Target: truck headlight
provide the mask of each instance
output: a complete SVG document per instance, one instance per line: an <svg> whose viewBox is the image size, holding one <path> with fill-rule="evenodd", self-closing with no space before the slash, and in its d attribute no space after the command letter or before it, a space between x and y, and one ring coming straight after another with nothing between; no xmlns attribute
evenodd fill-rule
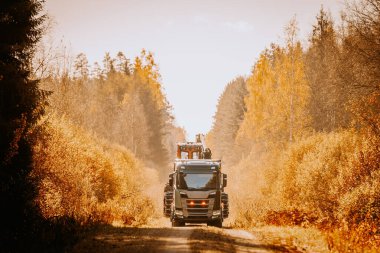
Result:
<svg viewBox="0 0 380 253"><path fill-rule="evenodd" d="M179 216L183 216L183 211L181 210L175 210L175 215Z"/></svg>
<svg viewBox="0 0 380 253"><path fill-rule="evenodd" d="M215 216L220 216L221 212L220 210L216 210L214 211L213 211L212 215Z"/></svg>

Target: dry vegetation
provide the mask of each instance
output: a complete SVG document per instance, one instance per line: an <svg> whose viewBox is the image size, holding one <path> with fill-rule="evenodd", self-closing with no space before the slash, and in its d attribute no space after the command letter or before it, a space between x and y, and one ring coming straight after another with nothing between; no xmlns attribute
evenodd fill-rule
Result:
<svg viewBox="0 0 380 253"><path fill-rule="evenodd" d="M135 58L133 63L120 51L114 59L109 53L105 54L102 67L96 62L90 67L86 57L82 52L73 59L65 55L64 49L58 48L56 53L57 57L49 57L58 61L53 60L45 67L45 71L37 72L39 76L44 76L41 86L44 90L51 92L49 99L50 108L60 115L66 115L67 119L89 131L91 131L113 143L119 144L126 147L138 158L143 160L145 164L160 171L160 176L166 176L168 169L167 165L175 153L174 149L177 138L183 138L183 130L174 126L171 109L162 90L159 71L152 54L142 50L141 55Z"/></svg>
<svg viewBox="0 0 380 253"><path fill-rule="evenodd" d="M44 55L44 51L39 51L34 64L41 67L35 73L42 78L41 87L49 93L45 116L40 121L34 134L32 179L38 186L38 194L36 202L45 220L71 219L73 223L86 226L94 224L143 225L160 216L162 179L169 169L169 158L173 156L176 141L183 139L184 131L174 125L169 106L161 89L160 76L152 54L143 50L140 57L136 57L133 64L120 51L114 59L106 52L102 68L96 63L90 67L84 54L79 54L71 65L69 57L62 53L62 49L57 48L54 56Z"/></svg>
<svg viewBox="0 0 380 253"><path fill-rule="evenodd" d="M379 105L379 33L380 1L364 0L349 3L342 23L337 30L332 19L322 8L319 13L306 49L302 47L296 36L297 30L296 21L292 20L285 30L285 46L273 44L263 52L255 64L249 77L242 81L236 80L229 84L220 99L212 131L208 134L207 141L215 152L215 157L223 159L230 178L229 191L231 195L234 226L246 228L269 225L313 227L323 231L330 250L338 252L376 252L380 248L379 213L380 204L379 179L380 174Z"/></svg>
<svg viewBox="0 0 380 253"><path fill-rule="evenodd" d="M56 51L43 45L35 55L36 45L42 34L45 15L40 16L43 1L23 1L15 3L1 3L6 17L0 20L3 42L1 57L0 123L1 131L1 203L5 205L1 229L1 242L6 252L61 251L67 246L66 239L75 235L81 225L118 222L127 225L142 225L155 217L162 188L160 182L170 169L169 163L174 155L175 142L184 139L184 130L175 126L169 105L162 90L160 74L152 54L144 50L132 62L120 51L114 59L106 52L102 67L97 63L89 67L86 55L80 54L72 61L65 50ZM223 159L229 177L234 226L246 228L263 225L311 227L322 232L331 251L342 252L378 252L380 247L380 110L380 0L348 1L342 21L337 27L330 15L321 8L307 45L303 47L297 37L297 24L294 18L286 28L284 45L273 44L261 54L247 79L240 77L229 83L219 101L213 128L206 138L216 157ZM305 233L297 228L294 233Z"/></svg>
<svg viewBox="0 0 380 253"><path fill-rule="evenodd" d="M245 182L233 177L237 185L245 189L235 189L234 192L239 192L239 200L235 202L237 211L235 225L239 227L249 227L266 224L284 226L291 225L307 227L314 226L328 232L329 242L333 248L349 237L356 245L361 247L368 246L377 241L378 217L378 208L379 154L375 155L378 151L373 142L379 141L357 133L351 130L326 134L316 134L292 145L287 149L274 151L259 158L250 156L228 171L246 176ZM352 244L344 247L352 248ZM247 205L245 198L249 200ZM253 164L252 160L257 160Z"/></svg>
<svg viewBox="0 0 380 253"><path fill-rule="evenodd" d="M34 168L33 175L40 181L38 202L44 217L48 219L54 217L72 217L83 223L94 223L98 222L110 224L116 221L120 221L127 225L134 225L145 224L149 218L153 217L156 211L155 202L145 194L146 189L158 182L157 171L144 167L143 163L137 160L131 152L122 146L110 143L86 132L65 118L60 118L56 115L52 115L48 120L45 130L49 134L42 134L34 147Z"/></svg>

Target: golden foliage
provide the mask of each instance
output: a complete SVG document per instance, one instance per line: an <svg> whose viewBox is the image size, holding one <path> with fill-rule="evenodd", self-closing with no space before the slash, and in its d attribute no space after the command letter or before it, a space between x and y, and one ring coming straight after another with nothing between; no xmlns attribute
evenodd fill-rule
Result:
<svg viewBox="0 0 380 253"><path fill-rule="evenodd" d="M141 52L140 57L136 57L134 63L134 67L133 71L136 77L140 78L143 84L147 84L149 89L152 91L154 98L160 109L164 108L166 105L166 99L163 93L161 87L161 76L159 72L158 66L154 59L152 52L147 52L144 48Z"/></svg>
<svg viewBox="0 0 380 253"><path fill-rule="evenodd" d="M144 190L150 185L155 185L157 178L156 172L145 168L127 149L119 145L111 144L88 133L65 118L60 118L56 115L51 115L45 129L45 133L40 136L34 148L34 167L33 176L40 181L38 203L44 216L48 218L60 216L69 216L84 222L99 222L110 223L117 221L135 225L146 223L148 219L155 214L154 201L144 194Z"/></svg>
<svg viewBox="0 0 380 253"><path fill-rule="evenodd" d="M246 109L235 139L226 147L216 147L228 139L221 134L216 138L217 131L225 133L234 133L231 127L222 123L222 117L215 117L214 125L225 129L212 129L207 139L211 146L227 150L234 159L227 159L225 169L229 175L229 189L234 226L248 228L253 226L264 225L315 227L325 232L330 250L340 252L375 252L379 248L380 178L380 111L378 47L376 43L378 27L379 1L362 0L348 7L348 15L339 32L335 31L332 18L322 9L317 17L307 50L303 50L296 38L297 28L294 18L287 27L284 46L273 45L261 54L247 80L247 93L244 98ZM227 110L218 105L217 114L224 115ZM237 97L234 102L240 102Z"/></svg>
<svg viewBox="0 0 380 253"><path fill-rule="evenodd" d="M124 146L147 165L160 171L162 177L166 178L169 167L170 158L175 156L175 141L178 136L177 131L183 131L175 128L171 112L171 108L163 92L159 70L152 53L142 50L141 55L135 59L133 66L122 52L117 53L116 59L106 52L103 62L104 66L102 68L95 63L90 75L80 73L89 73L85 54L79 54L76 61L74 75L61 75L60 69L56 70L57 74L43 80L43 88L53 92L49 99L50 109L65 116L71 121L109 141Z"/></svg>
<svg viewBox="0 0 380 253"><path fill-rule="evenodd" d="M310 226L314 225L323 230L331 231L328 235L330 246L335 249L355 244L359 250L366 245L379 246L377 238L379 225L380 199L379 188L380 174L379 167L380 161L379 140L377 136L361 134L352 129L338 132L315 134L290 145L286 150L271 148L271 152L253 160L253 154L230 170L239 173L239 178L230 177L231 185L244 185L244 191L235 191L239 196L243 195L244 203L235 203L240 213L236 216L235 225L241 227L248 227L261 224Z"/></svg>
<svg viewBox="0 0 380 253"><path fill-rule="evenodd" d="M273 46L271 50L268 50L262 53L253 70L252 75L248 78L247 87L249 93L245 100L247 111L237 138L243 140L249 138L252 142L264 144L266 146L273 143L281 144L285 144L294 140L294 138L302 136L309 123L309 118L307 114L307 107L309 99L309 89L304 70L304 65L302 57L302 49L299 42L292 46L282 48L278 46Z"/></svg>

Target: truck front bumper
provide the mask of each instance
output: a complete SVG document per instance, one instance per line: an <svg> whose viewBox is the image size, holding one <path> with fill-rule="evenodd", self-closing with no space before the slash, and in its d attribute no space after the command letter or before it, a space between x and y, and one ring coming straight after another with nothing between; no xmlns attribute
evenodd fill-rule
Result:
<svg viewBox="0 0 380 253"><path fill-rule="evenodd" d="M179 221L187 223L206 223L214 221L219 220L221 219L221 215L219 214L208 216L187 216L179 215L175 214L173 219L177 221Z"/></svg>

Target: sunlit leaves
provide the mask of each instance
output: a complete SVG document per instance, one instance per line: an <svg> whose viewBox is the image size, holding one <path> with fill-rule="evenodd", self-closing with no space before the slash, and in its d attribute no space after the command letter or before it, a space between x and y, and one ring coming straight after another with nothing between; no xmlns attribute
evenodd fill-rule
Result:
<svg viewBox="0 0 380 253"><path fill-rule="evenodd" d="M288 42L285 48L275 45L261 54L260 58L253 68L252 74L248 79L247 84L249 95L246 99L247 112L241 129L239 138L243 138L248 137L254 142L264 143L265 145L276 142L285 144L292 141L296 136L300 136L306 129L309 123L309 119L306 108L308 104L310 96L308 83L306 77L302 50L300 43L291 38ZM294 36L293 33L288 36Z"/></svg>

